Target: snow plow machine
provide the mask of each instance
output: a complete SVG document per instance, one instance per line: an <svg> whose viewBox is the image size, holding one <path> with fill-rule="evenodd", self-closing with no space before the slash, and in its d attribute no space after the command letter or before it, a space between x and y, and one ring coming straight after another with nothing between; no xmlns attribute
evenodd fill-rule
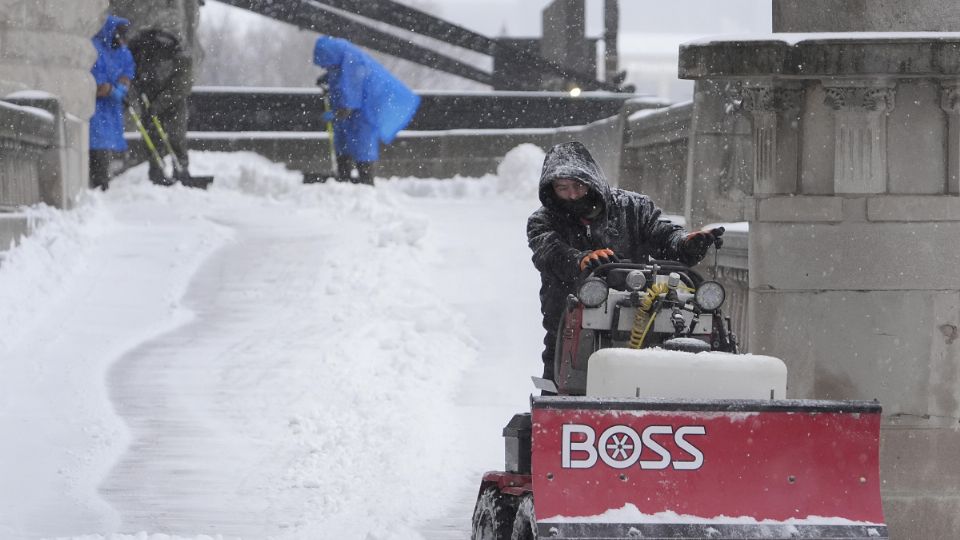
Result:
<svg viewBox="0 0 960 540"><path fill-rule="evenodd" d="M785 399L787 371L781 359L742 353L721 309L725 299L723 286L676 262L651 261L645 264L617 263L599 266L580 282L576 295L569 295L558 337L554 382L534 379L540 389L555 392L555 396L531 396L531 412L515 415L504 429L506 469L484 474L472 519L472 540L597 539L888 539L881 503L879 470L880 404L874 401L836 401Z"/></svg>

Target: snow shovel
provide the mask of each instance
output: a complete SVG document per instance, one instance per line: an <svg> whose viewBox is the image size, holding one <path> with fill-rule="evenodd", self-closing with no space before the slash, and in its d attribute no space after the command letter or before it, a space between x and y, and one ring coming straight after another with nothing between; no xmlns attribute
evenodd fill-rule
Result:
<svg viewBox="0 0 960 540"><path fill-rule="evenodd" d="M334 131L332 122L326 122L326 130L328 135L331 170L326 176L314 173L305 174L303 183L322 183L332 179L337 179L339 175L338 166L334 142ZM324 113L331 111L331 105L329 97L329 92L326 86L326 77L322 76L317 79L317 85L320 89L323 101Z"/></svg>
<svg viewBox="0 0 960 540"><path fill-rule="evenodd" d="M189 172L180 162L175 153L167 135L157 115L151 114L151 120L161 139L165 146L166 150L171 157L174 173L174 179L187 187L206 189L209 185L214 180L214 176L191 176ZM145 94L141 94L141 99L148 111L151 103Z"/></svg>
<svg viewBox="0 0 960 540"><path fill-rule="evenodd" d="M159 184L167 186L172 185L177 181L166 176L164 169L164 164L162 158L159 154L151 138L146 130L136 109L132 104L128 104L128 111L136 126L143 140L149 151L151 158L163 173L163 179Z"/></svg>

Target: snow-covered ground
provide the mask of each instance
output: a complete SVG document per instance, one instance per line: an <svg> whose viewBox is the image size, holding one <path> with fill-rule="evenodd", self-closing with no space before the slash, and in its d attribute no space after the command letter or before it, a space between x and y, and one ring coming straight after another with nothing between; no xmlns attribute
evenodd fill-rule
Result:
<svg viewBox="0 0 960 540"><path fill-rule="evenodd" d="M340 184L302 185L300 175L253 154L196 153L194 172L218 177L209 191L151 186L142 165L116 179L107 193L89 193L79 208L68 213L42 208L30 211L45 224L6 255L0 266L0 509L0 538L168 539L181 538L329 538L371 540L466 537L479 476L503 465L501 430L510 415L527 407L531 374L539 374L539 283L525 243L525 219L537 206L535 186L543 153L532 147L520 147L507 156L498 175L477 179L379 181L376 188Z"/></svg>

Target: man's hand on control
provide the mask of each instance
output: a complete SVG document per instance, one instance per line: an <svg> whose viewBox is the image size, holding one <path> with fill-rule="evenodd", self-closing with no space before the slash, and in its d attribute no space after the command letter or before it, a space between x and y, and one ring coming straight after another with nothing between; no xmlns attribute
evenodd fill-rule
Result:
<svg viewBox="0 0 960 540"><path fill-rule="evenodd" d="M588 269L593 269L603 264L619 262L619 259L616 255L613 250L606 248L587 252L581 257L579 265L581 271Z"/></svg>
<svg viewBox="0 0 960 540"><path fill-rule="evenodd" d="M715 245L718 249L722 247L722 236L725 231L724 227L719 227L711 229L693 232L687 235L684 239L680 247L681 250L693 264L702 260L706 255L710 247Z"/></svg>

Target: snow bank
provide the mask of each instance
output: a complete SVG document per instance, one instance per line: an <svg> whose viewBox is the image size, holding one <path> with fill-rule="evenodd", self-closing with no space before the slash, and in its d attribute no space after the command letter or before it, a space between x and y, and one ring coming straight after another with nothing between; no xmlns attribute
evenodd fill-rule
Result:
<svg viewBox="0 0 960 540"><path fill-rule="evenodd" d="M41 204L22 211L33 224L34 232L23 238L19 245L5 252L0 260L0 328L13 329L8 332L0 332L0 358L24 336L23 330L37 323L48 306L56 304L67 281L86 265L85 257L89 246L114 224L101 199L94 196L88 196L75 212L64 212Z"/></svg>
<svg viewBox="0 0 960 540"><path fill-rule="evenodd" d="M538 198L539 179L545 152L534 144L524 143L510 150L499 163L496 175L488 175L478 178L455 177L448 179L390 178L390 187L409 196L420 198L457 199L491 198L496 197L530 201L539 205Z"/></svg>
<svg viewBox="0 0 960 540"><path fill-rule="evenodd" d="M525 199L537 201L539 197L539 182L545 156L545 152L537 146L526 142L514 148L507 153L497 168L497 190L499 194L519 199Z"/></svg>
<svg viewBox="0 0 960 540"><path fill-rule="evenodd" d="M497 186L497 178L492 175L487 175L477 178L456 176L450 179L422 178L402 178L394 177L386 181L392 190L411 197L431 199L463 199L490 198L496 194ZM378 185L385 183L378 180Z"/></svg>
<svg viewBox="0 0 960 540"><path fill-rule="evenodd" d="M163 540L232 538L189 534L223 530L220 516L270 501L258 526L271 527L271 538L416 539L416 525L444 510L474 476L458 445L470 431L451 406L466 369L477 361L477 345L460 312L448 305L434 284L445 257L430 239L431 220L408 210L406 191L337 183L303 185L301 175L253 153L191 153L193 174L217 176L209 191L158 187L148 182L144 163L115 178L108 193L89 193L79 209L66 212L41 207L30 211L46 224L8 253L0 269L0 323L17 331L0 333L0 405L8 415L0 418L0 431L10 443L0 449L0 475L8 480L1 492L0 537L53 537L73 528L79 540ZM153 390L185 401L193 384L211 385L203 403L189 402L189 416L157 419L172 425L198 423L186 431L228 439L198 444L176 460L198 455L209 461L177 461L177 476L118 478L116 465L146 447L162 458L165 438L147 440L128 416L138 403L110 403L111 387L127 370L162 369L170 362L205 368L204 379L163 376L150 381ZM182 529L180 490L212 494L201 502L216 511L199 513L201 521L172 537L148 531L165 516L175 516ZM460 182L473 197L477 185L496 186L496 177ZM258 465L217 477L218 473L235 460ZM228 411L244 420L238 425L226 424L216 411ZM411 192L434 189L432 183L408 181ZM223 306L198 301L215 293ZM149 507L129 509L143 499Z"/></svg>

